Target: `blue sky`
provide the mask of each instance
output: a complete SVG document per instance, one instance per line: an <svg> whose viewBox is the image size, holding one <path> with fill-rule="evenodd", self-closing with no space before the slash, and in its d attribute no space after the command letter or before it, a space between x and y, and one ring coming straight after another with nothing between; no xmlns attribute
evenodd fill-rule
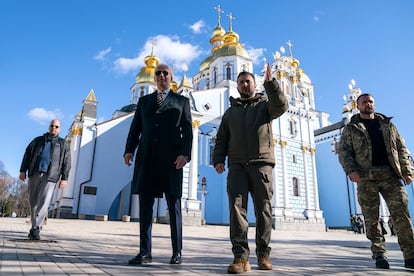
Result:
<svg viewBox="0 0 414 276"><path fill-rule="evenodd" d="M190 78L197 72L200 62L209 55L211 47L209 43L213 29L217 24L217 13L214 8L219 4L224 11L221 18L222 27L229 29L229 12L234 16L233 28L255 62L255 73L259 72L265 58L271 62L273 53L290 40L293 45L293 54L300 62L300 66L310 78L314 85L317 110L330 114L330 122L340 121L344 95L348 93L348 85L353 78L357 87L374 95L377 103L377 111L395 117L394 121L412 152L414 152L414 136L411 117L414 91L412 87L412 69L414 62L414 0L353 0L341 1L319 0L263 0L251 1L229 0L216 1L198 0L166 1L110 0L46 0L42 1L2 0L0 6L0 86L2 101L0 112L2 131L0 137L0 159L11 176L17 176L22 156L27 145L33 138L47 131L49 121L53 118L61 119L62 126L61 136L65 136L75 115L81 110L82 102L93 88L98 102L98 121L109 120L115 110L129 103L131 87L144 59L151 51L150 41L158 41L153 52L162 62L175 66L175 77L178 82L184 74L182 68L188 67L186 75ZM122 151L118 154L122 163Z"/></svg>

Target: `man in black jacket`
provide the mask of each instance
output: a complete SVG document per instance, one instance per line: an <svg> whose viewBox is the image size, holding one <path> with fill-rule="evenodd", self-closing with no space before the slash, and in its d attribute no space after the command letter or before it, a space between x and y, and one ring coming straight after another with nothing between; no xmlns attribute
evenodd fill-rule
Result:
<svg viewBox="0 0 414 276"><path fill-rule="evenodd" d="M56 183L60 180L59 188L63 188L66 186L71 165L71 159L69 146L62 137L61 139L58 135L60 131L60 121L55 119L50 122L49 131L43 135L37 137L30 142L25 151L21 165L19 179L25 181L27 171L28 181L29 202L31 210L31 222L32 226L28 236L32 240L40 240L40 230L48 213L48 209Z"/></svg>
<svg viewBox="0 0 414 276"><path fill-rule="evenodd" d="M169 87L173 77L171 68L164 64L159 64L155 69L154 80L157 84L157 91L141 97L138 102L136 111L129 131L124 154L124 163L129 166L133 160L133 155L136 150L136 158L132 183L132 193L139 195L140 242L140 249L138 255L129 260L129 265L139 265L152 262L152 248L151 235L154 198L162 198L164 193L167 203L171 230L172 252L170 264L180 264L182 247L182 221L181 204L183 173L183 167L190 161L193 135L192 130L192 122L189 99L173 92Z"/></svg>

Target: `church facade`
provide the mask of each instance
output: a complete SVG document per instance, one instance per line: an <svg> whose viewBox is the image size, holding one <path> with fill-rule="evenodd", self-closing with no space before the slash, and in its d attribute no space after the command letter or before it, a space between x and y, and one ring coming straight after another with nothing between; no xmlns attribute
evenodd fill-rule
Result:
<svg viewBox="0 0 414 276"><path fill-rule="evenodd" d="M126 139L136 104L141 96L154 92L156 88L153 77L156 65L160 62L153 51L144 59L145 64L138 73L130 89L131 93L129 101L125 106L115 111L111 120L96 123L98 102L92 89L83 102L82 108L73 121L70 132L66 138L70 142L72 157L72 168L67 187L63 190L55 190L49 215L57 217L93 218L104 215L113 220L120 220L125 216L138 221L138 198L130 192L133 166L127 167L123 162L123 155ZM190 82L185 74L180 83L173 83L172 88L175 92L188 97L191 103L194 136L191 162L184 169L184 177L182 202L184 223L193 225L208 224L228 224L229 220L226 187L226 173L218 175L212 166L211 159L216 133L222 116L229 105L229 96L238 97L236 81L237 75L242 71L254 72L253 63L240 41L237 33L233 31L231 16L228 32L221 25L219 13L218 23L210 39L211 53L200 65L199 71L194 74ZM275 229L290 229L324 231L326 226L320 202L317 168L315 130L328 124L326 114L316 111L314 86L292 53L292 46L289 41L287 54L283 48L274 53L271 63L272 72L289 100L289 110L279 118L273 121L273 128L276 162L274 173L274 195L272 201ZM154 204L154 219L162 222L168 220L165 201L161 199ZM265 61L264 65L255 76L259 92L264 92L263 86ZM253 205L250 199L248 214L249 223L255 224Z"/></svg>

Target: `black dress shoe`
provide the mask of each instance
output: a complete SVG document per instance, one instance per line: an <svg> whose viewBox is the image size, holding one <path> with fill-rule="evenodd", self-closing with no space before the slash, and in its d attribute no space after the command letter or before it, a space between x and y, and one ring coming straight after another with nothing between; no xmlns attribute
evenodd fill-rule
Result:
<svg viewBox="0 0 414 276"><path fill-rule="evenodd" d="M182 260L181 255L174 255L171 257L170 264L181 264L182 262Z"/></svg>
<svg viewBox="0 0 414 276"><path fill-rule="evenodd" d="M409 268L414 269L414 258L409 259L405 260L404 265L405 268Z"/></svg>
<svg viewBox="0 0 414 276"><path fill-rule="evenodd" d="M38 227L37 227L30 229L30 231L28 237L31 240L40 240L40 231Z"/></svg>
<svg viewBox="0 0 414 276"><path fill-rule="evenodd" d="M152 256L150 255L144 255L138 254L133 258L128 261L128 265L138 265L150 263L152 262Z"/></svg>
<svg viewBox="0 0 414 276"><path fill-rule="evenodd" d="M385 269L390 269L389 264L385 257L381 256L379 256L375 258L376 262L376 268Z"/></svg>

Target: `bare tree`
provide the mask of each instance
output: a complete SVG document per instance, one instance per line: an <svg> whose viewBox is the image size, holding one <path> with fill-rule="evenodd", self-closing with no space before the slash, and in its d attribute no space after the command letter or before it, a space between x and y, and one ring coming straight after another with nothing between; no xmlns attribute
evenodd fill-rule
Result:
<svg viewBox="0 0 414 276"><path fill-rule="evenodd" d="M13 211L17 214L21 213L27 215L28 213L26 205L28 205L28 198L27 185L19 180L9 175L9 174L6 170L4 165L2 161L0 161L0 216L11 215ZM19 206L23 208L21 211ZM27 203L23 203L25 200Z"/></svg>
<svg viewBox="0 0 414 276"><path fill-rule="evenodd" d="M16 210L15 211L18 217L25 217L29 215L30 215L29 197L28 194L28 184L21 182L17 190L17 194L15 198L15 206Z"/></svg>

